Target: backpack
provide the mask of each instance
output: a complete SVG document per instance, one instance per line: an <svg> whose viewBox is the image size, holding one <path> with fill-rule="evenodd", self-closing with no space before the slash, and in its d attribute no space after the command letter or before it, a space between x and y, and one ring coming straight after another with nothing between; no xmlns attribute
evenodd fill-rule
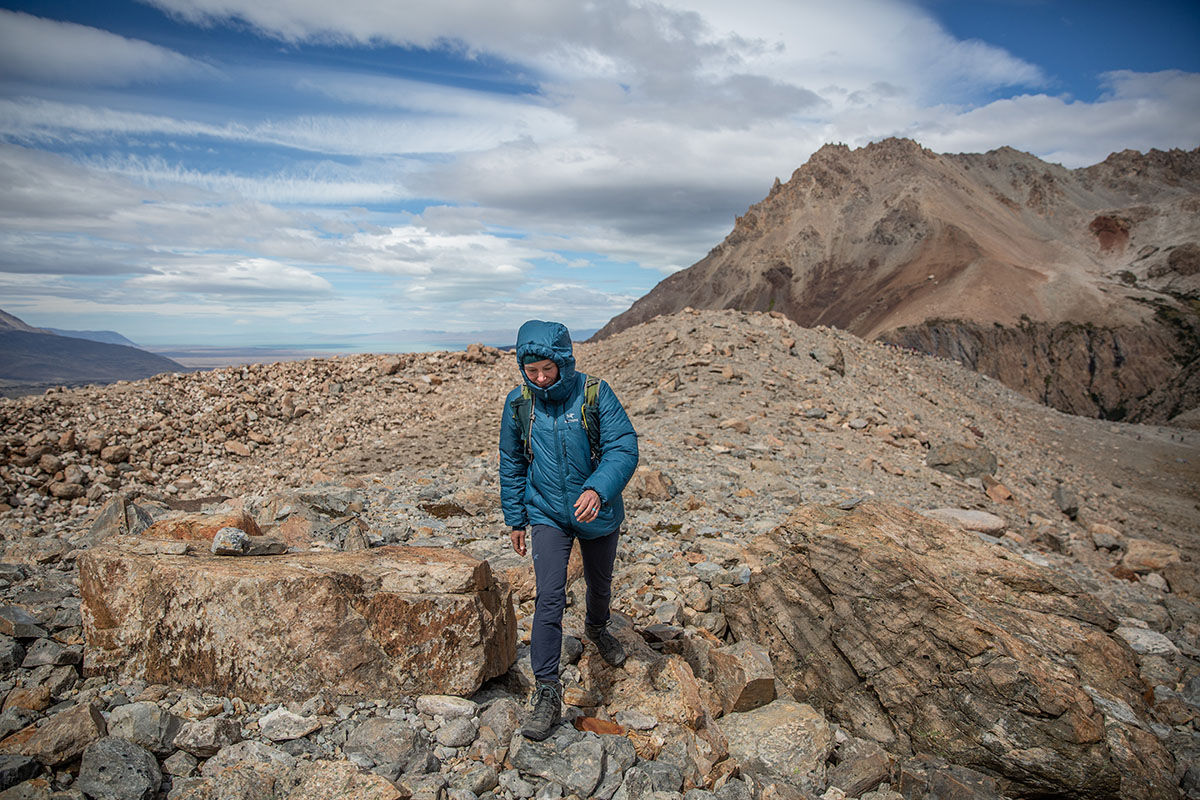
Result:
<svg viewBox="0 0 1200 800"><path fill-rule="evenodd" d="M599 378L587 376L584 389L584 400L581 410L582 424L587 434L593 463L598 464L601 457L600 432L598 408ZM513 418L518 427L519 435L528 461L533 457L530 439L535 406L531 390L527 384L521 383L521 395L513 404Z"/></svg>

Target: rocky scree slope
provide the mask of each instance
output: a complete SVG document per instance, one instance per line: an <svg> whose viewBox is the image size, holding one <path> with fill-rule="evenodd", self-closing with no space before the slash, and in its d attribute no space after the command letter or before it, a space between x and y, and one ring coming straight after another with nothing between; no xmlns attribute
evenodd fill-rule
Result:
<svg viewBox="0 0 1200 800"><path fill-rule="evenodd" d="M5 544L2 601L33 620L8 615L7 639L22 650L0 683L7 696L2 728L15 736L24 724L84 743L66 756L37 750L32 768L57 788L87 785L85 748L103 732L128 737L124 715L204 724L142 743L171 796L211 796L242 770L266 770L276 798L323 780L360 780L360 796L642 796L651 789L708 796L924 797L956 785L981 798L1054 792L1081 797L1158 796L1199 792L1197 705L1200 700L1196 434L1150 426L1109 423L1061 414L947 360L924 357L828 328L804 329L779 314L685 311L576 348L581 368L610 380L640 430L643 466L627 491L629 518L615 573L615 625L633 658L617 672L569 637L564 672L570 714L613 724L635 748L632 754L613 736L565 728L542 749L508 742L530 679L526 648L508 674L454 707L420 696L407 701L327 698L281 705L81 673L77 557L107 533L98 507L123 495L126 520L166 520L186 510L249 515L266 536L284 536L294 515L320 550L397 544L458 548L488 562L515 587L518 637L527 644L534 605L529 564L511 553L499 508L495 448L501 398L518 380L513 356L479 346L462 353L366 356L228 369L0 402L9 510L0 517ZM582 581L575 580L565 626L581 635Z"/></svg>
<svg viewBox="0 0 1200 800"><path fill-rule="evenodd" d="M669 277L597 333L597 340L650 318L687 307L780 311L803 326L826 325L957 360L1061 411L1113 419L1165 422L1200 405L1195 364L1200 352L1197 304L1200 288L1200 151L1123 151L1094 166L1072 171L1007 147L982 154L936 154L909 140L889 139L856 150L828 144L738 220L728 237L695 265Z"/></svg>

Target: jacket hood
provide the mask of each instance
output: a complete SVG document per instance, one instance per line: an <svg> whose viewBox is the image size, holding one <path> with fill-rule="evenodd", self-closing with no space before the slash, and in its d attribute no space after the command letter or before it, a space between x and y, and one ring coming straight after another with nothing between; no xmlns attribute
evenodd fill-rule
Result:
<svg viewBox="0 0 1200 800"><path fill-rule="evenodd" d="M576 374L571 337L567 327L560 323L536 320L530 320L523 324L518 331L516 347L517 364L523 380L533 392L541 397L559 402L569 396ZM544 389L529 381L522 366L525 355L534 355L554 361L559 369L559 378L555 383Z"/></svg>

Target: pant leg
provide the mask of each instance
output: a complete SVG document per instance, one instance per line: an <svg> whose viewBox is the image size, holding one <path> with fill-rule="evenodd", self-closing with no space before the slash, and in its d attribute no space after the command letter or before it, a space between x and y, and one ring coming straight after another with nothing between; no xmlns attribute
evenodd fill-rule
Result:
<svg viewBox="0 0 1200 800"><path fill-rule="evenodd" d="M536 581L536 595L534 619L531 634L531 664L536 680L540 682L558 683L562 636L562 617L565 607L565 590L568 562L574 538L555 527L547 525L533 525L531 529L531 545Z"/></svg>
<svg viewBox="0 0 1200 800"><path fill-rule="evenodd" d="M591 539L579 539L586 584L586 612L585 623L590 626L600 627L606 625L610 615L611 583L619 535L619 531L614 531L607 536Z"/></svg>

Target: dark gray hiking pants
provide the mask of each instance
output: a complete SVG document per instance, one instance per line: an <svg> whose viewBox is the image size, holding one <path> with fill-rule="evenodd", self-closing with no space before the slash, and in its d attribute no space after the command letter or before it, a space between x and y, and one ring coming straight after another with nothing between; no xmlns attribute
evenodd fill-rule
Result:
<svg viewBox="0 0 1200 800"><path fill-rule="evenodd" d="M537 592L531 638L531 662L536 681L558 684L562 633L562 616L565 608L567 567L572 546L576 539L555 527L547 525L533 525L531 529L531 548L535 572ZM586 585L586 625L602 626L608 623L612 576L619 530L603 537L579 540Z"/></svg>

